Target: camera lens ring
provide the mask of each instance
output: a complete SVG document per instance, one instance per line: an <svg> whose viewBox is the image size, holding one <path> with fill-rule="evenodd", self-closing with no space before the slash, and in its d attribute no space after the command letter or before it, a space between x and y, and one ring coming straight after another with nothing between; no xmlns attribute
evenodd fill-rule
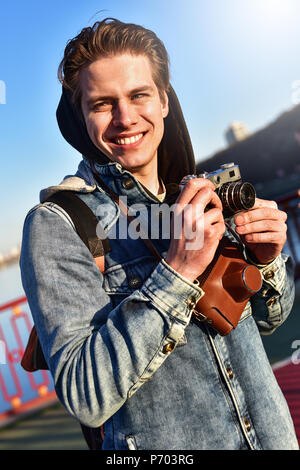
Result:
<svg viewBox="0 0 300 470"><path fill-rule="evenodd" d="M244 209L248 210L252 208L253 207L255 203L256 193L255 189L251 183L245 182L241 185L240 192L240 197L241 203Z"/></svg>
<svg viewBox="0 0 300 470"><path fill-rule="evenodd" d="M227 182L220 187L218 191L218 196L220 197L223 207L224 212L229 212L231 215L241 210L248 210L252 208L255 202L256 193L254 188L251 183L233 182Z"/></svg>

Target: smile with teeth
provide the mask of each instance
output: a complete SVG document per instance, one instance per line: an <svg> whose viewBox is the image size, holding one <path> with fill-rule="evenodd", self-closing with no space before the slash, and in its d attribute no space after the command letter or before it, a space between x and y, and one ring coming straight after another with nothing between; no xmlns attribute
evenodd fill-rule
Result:
<svg viewBox="0 0 300 470"><path fill-rule="evenodd" d="M119 145L127 145L132 144L136 142L142 138L143 137L143 133L142 133L129 137L119 138L115 138L114 141Z"/></svg>

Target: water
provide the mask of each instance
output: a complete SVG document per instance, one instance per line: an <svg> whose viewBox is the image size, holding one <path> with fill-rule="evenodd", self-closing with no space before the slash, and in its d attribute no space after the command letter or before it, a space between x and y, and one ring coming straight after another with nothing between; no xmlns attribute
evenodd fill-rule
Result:
<svg viewBox="0 0 300 470"><path fill-rule="evenodd" d="M24 292L21 281L21 277L19 265L17 263L5 268L0 270L0 305L9 301L14 300L19 297L25 295Z"/></svg>

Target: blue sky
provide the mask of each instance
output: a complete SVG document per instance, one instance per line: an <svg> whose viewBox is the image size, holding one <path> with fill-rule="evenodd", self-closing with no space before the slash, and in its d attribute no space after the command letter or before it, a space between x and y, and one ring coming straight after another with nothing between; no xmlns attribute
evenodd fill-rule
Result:
<svg viewBox="0 0 300 470"><path fill-rule="evenodd" d="M1 213L0 252L4 252L20 242L23 220L28 210L38 202L40 188L60 182L65 175L74 173L81 156L63 140L56 123L55 113L61 90L57 77L57 68L67 41L74 36L84 27L106 16L116 17L124 21L139 23L155 31L164 42L170 55L172 83L179 97L191 135L197 162L225 146L224 132L232 120L244 121L250 131L255 131L272 121L282 112L291 108L300 97L300 61L300 2L296 0L146 0L90 0L86 2L75 0L16 1L0 3L0 103Z"/></svg>

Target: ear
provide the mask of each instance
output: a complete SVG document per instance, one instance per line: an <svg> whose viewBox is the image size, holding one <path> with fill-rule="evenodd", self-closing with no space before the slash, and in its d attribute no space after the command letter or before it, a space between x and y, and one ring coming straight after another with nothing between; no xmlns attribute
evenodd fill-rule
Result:
<svg viewBox="0 0 300 470"><path fill-rule="evenodd" d="M169 113L169 109L168 98L167 94L164 90L163 96L163 100L161 100L161 104L162 114L163 118L167 117L168 113Z"/></svg>

